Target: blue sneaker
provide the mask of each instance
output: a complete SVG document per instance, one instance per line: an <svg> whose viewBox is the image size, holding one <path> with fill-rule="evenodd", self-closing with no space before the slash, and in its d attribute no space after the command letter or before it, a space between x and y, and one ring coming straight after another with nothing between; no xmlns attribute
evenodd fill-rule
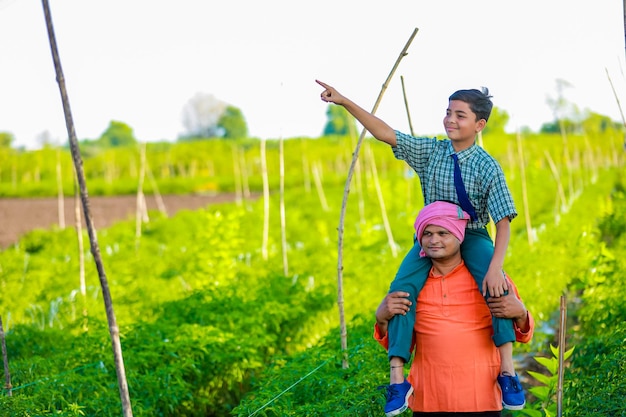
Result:
<svg viewBox="0 0 626 417"><path fill-rule="evenodd" d="M386 404L384 408L385 416L390 417L396 416L404 412L408 407L408 400L413 392L413 388L409 382L405 379L403 383L397 384L392 384L379 387L380 388L386 388Z"/></svg>
<svg viewBox="0 0 626 417"><path fill-rule="evenodd" d="M507 373L498 376L497 380L502 392L502 404L505 409L512 410L520 410L524 408L525 404L525 395L517 374L513 376Z"/></svg>

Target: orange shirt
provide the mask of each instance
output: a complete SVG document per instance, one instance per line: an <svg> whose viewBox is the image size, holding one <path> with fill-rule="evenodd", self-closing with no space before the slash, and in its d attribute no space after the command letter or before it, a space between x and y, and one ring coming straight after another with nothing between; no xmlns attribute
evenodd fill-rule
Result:
<svg viewBox="0 0 626 417"><path fill-rule="evenodd" d="M462 263L446 276L434 276L431 271L424 287L418 296L416 318L414 329L414 354L408 378L414 388L414 393L408 403L412 411L431 412L477 412L502 410L501 392L497 382L500 366L499 353L491 338L493 333L491 313L467 267ZM516 340L525 343L531 339L534 327L534 321L529 313L529 331L523 334L516 326ZM387 349L388 343L387 334L382 338L377 325L373 336ZM519 297L517 290L513 284L514 293Z"/></svg>

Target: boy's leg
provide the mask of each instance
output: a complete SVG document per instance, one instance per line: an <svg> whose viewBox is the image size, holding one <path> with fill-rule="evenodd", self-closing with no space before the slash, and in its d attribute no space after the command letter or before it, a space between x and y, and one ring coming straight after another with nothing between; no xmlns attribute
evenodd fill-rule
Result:
<svg viewBox="0 0 626 417"><path fill-rule="evenodd" d="M499 351L501 360L500 374L497 379L503 395L502 400L504 408L514 410L522 409L525 404L525 396L514 367L512 356L513 344L515 340L513 321L509 319L498 318L492 315L492 321L494 333L493 340ZM475 230L466 229L466 236L461 248L462 256L468 268L476 281L479 290L482 291L482 283L490 264L494 250L492 241L485 229Z"/></svg>
<svg viewBox="0 0 626 417"><path fill-rule="evenodd" d="M411 305L406 315L396 315L388 322L388 338L389 342L388 349L390 368L390 383L387 387L387 399L384 410L386 417L398 416L408 408L408 401L413 391L411 384L404 377L404 366L410 359L416 311L416 301L419 291L423 288L432 264L429 258L421 258L419 254L421 247L416 241L414 245L403 260L390 287L389 292L402 291L409 293L409 298Z"/></svg>
<svg viewBox="0 0 626 417"><path fill-rule="evenodd" d="M474 278L481 292L483 280L486 274L494 252L493 242L485 229L466 229L465 239L461 246L461 251L463 259L470 272ZM515 341L515 334L512 320L492 317L494 333L493 338L495 345L499 347L505 343Z"/></svg>
<svg viewBox="0 0 626 417"><path fill-rule="evenodd" d="M417 241L404 258L392 283L391 283L389 292L400 291L404 291L410 294L408 298L412 302L409 311L404 315L396 315L388 322L388 336L389 340L388 353L390 360L394 357L400 357L406 364L410 359L410 351L412 340L416 311L416 302L419 292L423 287L432 266L431 260L426 257L420 257L419 254L421 247Z"/></svg>

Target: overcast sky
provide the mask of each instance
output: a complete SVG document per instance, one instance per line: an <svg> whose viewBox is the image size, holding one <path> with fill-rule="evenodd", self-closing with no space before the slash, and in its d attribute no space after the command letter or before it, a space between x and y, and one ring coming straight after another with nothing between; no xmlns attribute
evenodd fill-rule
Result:
<svg viewBox="0 0 626 417"><path fill-rule="evenodd" d="M399 76L404 78L414 130L422 134L440 134L448 96L457 89L488 86L496 106L511 114L509 131L525 125L534 130L554 118L546 98L557 96L557 78L570 83L563 96L582 110L588 109L622 121L607 75L607 70L624 106L626 102L624 28L622 0L530 0L517 2L497 0L387 0L317 0L313 3L289 0L170 0L50 0L51 12L78 139L99 137L113 119L131 125L139 141L174 140L184 131L181 114L184 106L197 92L211 95L242 110L251 136L268 139L320 136L325 123L327 105L318 98L322 90L313 80L325 81L370 111L396 59L415 28L419 30L382 100L377 114L398 130L409 131ZM14 133L17 145L35 148L42 133L47 132L57 144L67 142L67 132L40 0L0 0L0 130Z"/></svg>

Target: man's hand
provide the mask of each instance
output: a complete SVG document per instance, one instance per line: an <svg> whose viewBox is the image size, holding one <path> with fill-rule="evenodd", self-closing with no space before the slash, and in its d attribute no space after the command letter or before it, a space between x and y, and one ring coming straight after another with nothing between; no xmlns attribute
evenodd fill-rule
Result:
<svg viewBox="0 0 626 417"><path fill-rule="evenodd" d="M509 319L513 319L520 330L524 332L528 331L528 319L527 310L522 302L511 291L509 294L498 297L489 297L487 300L488 306L495 317Z"/></svg>
<svg viewBox="0 0 626 417"><path fill-rule="evenodd" d="M341 95L338 91L329 85L321 81L316 80L317 83L322 86L325 90L321 94L321 100L325 102L333 103L338 105L342 105L345 101L345 97Z"/></svg>
<svg viewBox="0 0 626 417"><path fill-rule="evenodd" d="M484 278L482 288L483 296L487 296L487 290L490 297L499 297L505 294L506 291L508 291L508 285L504 276L504 272L500 270L495 271L490 268Z"/></svg>
<svg viewBox="0 0 626 417"><path fill-rule="evenodd" d="M409 310L409 306L413 303L407 298L410 294L408 292L396 291L386 295L379 306L376 311L376 319L379 327L386 326L389 320L394 316L398 314L405 315Z"/></svg>

